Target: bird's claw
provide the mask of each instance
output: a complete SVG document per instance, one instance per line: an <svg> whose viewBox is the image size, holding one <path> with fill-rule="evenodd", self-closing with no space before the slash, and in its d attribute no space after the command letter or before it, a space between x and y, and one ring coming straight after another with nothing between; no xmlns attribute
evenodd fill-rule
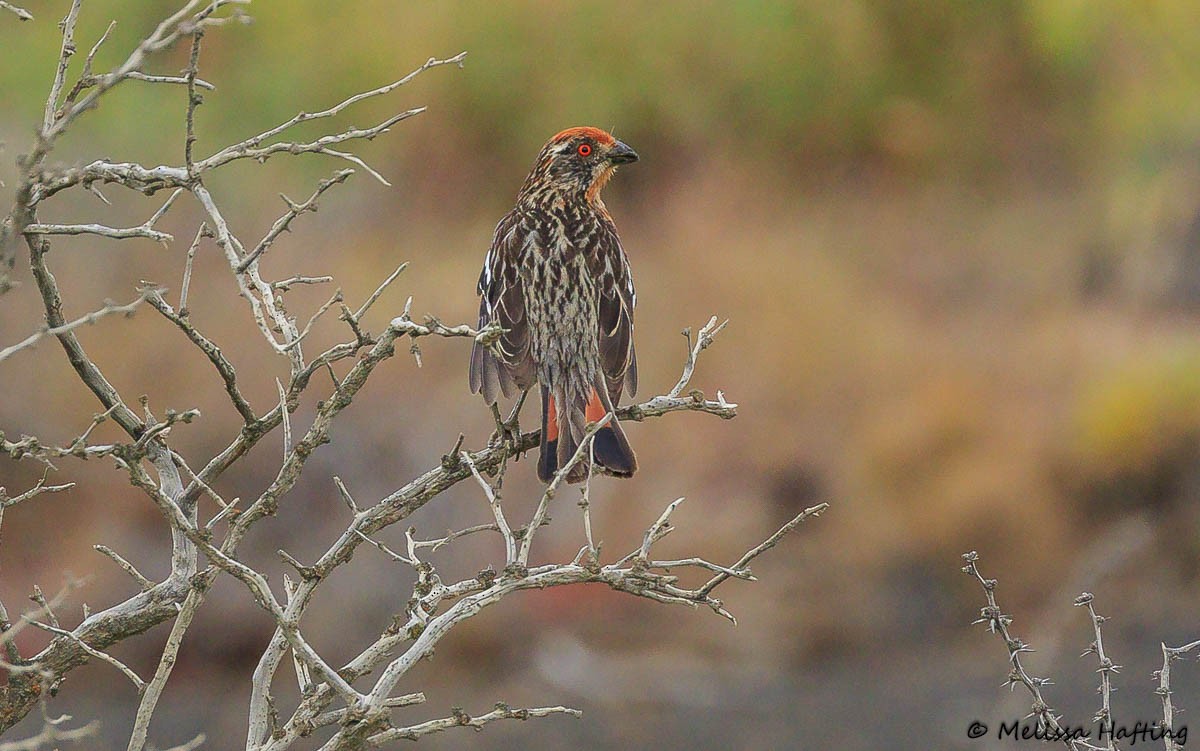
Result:
<svg viewBox="0 0 1200 751"><path fill-rule="evenodd" d="M493 414L495 419L496 429L488 440L488 447L503 445L515 453L515 448L520 444L521 432L518 416L514 414L509 421L504 421L500 416L498 409L493 404ZM519 460L519 454L515 458Z"/></svg>

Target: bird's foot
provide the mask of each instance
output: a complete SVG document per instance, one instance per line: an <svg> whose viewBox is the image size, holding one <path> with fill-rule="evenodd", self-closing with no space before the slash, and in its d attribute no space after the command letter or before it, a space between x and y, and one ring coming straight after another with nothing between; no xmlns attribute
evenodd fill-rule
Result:
<svg viewBox="0 0 1200 751"><path fill-rule="evenodd" d="M494 403L491 408L495 422L496 429L489 439L488 446L493 447L499 445L506 445L512 452L520 444L521 432L519 422L519 417L515 412L507 422L501 416L498 408Z"/></svg>

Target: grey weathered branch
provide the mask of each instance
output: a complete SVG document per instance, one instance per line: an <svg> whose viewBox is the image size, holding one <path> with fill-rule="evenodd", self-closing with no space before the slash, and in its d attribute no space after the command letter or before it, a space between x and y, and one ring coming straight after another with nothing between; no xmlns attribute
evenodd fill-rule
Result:
<svg viewBox="0 0 1200 751"><path fill-rule="evenodd" d="M687 359L680 379L667 395L669 397L678 397L690 380L700 353L709 346L718 334L729 324L728 319L718 325L716 316L712 316L708 322L700 329L694 347L692 344L690 328L684 329L682 333L688 341L689 346Z"/></svg>
<svg viewBox="0 0 1200 751"><path fill-rule="evenodd" d="M135 581L143 592L148 591L153 588L154 584L146 577L131 563L107 546L98 544L93 546L94 549L112 560Z"/></svg>
<svg viewBox="0 0 1200 751"><path fill-rule="evenodd" d="M327 354L311 369L305 369L296 343L302 334L288 330L289 322L274 293L288 286L275 287L260 279L251 257L243 266L245 255L212 196L198 180L200 171L190 158L197 90L213 88L198 77L199 40L205 28L228 20L212 15L219 9L245 0L191 0L162 22L121 64L107 74L94 74L91 69L98 50L108 37L112 24L92 47L76 85L66 90L67 65L75 50L74 31L82 3L74 1L62 26L62 48L37 140L25 160L16 202L0 238L6 266L11 266L11 239L23 235L30 248L31 267L47 309L47 331L5 352L4 358L44 336L57 336L77 373L134 442L100 447L87 445L86 434L66 448L46 447L30 436L3 445L14 456L115 456L146 484L144 488L179 513L184 521L172 528L176 541L172 577L154 585L119 555L105 549L145 590L134 598L93 615L34 658L39 674L58 676L105 647L178 613L177 608L198 600L187 579L195 570L194 546L187 535L196 535L195 500L200 491L215 496L210 484L229 465L284 420L314 371L375 342L365 340ZM285 332L285 342L270 341L277 351L293 350L293 375L285 402L262 418L256 417L238 389L234 370L211 341L189 324L185 307L192 257L205 229L201 230L189 253L179 314L170 309L158 290L147 290L139 300L153 298L159 312L174 322L213 363L226 383L226 391L248 425L232 448L196 474L188 470L193 482L185 491L171 462L176 455L157 445L174 419L147 425L128 407L76 340L72 330L107 313L126 312L132 306L114 306L69 323L62 317L62 296L45 260L49 245L44 238L58 234L93 234L119 239L141 236L168 242L171 236L154 229L154 224L186 189L203 205L239 279L244 275L243 294L262 303L259 316ZM63 169L47 168L43 162L59 136L112 89L125 80L185 85L189 92L185 168L96 161L84 167ZM177 191L145 224L125 229L95 225L39 223L36 219L36 206L59 191L78 185L93 191L102 182L113 182L148 193L169 187ZM151 75L142 70L146 59L190 34L193 54L183 77ZM5 689L0 714L3 728L27 712L36 687L13 681ZM328 153L331 145L380 134L412 112L392 118L370 131L348 130L319 139L317 146ZM262 250L300 213L315 208L315 197L350 173L346 171L325 182L305 205L289 205L290 213L267 234ZM350 98L327 113L333 115L359 100L394 89L429 67L462 60L461 56L445 61L433 60L391 86ZM156 463L164 483L156 490L136 465L147 453L164 458ZM39 488L9 500L10 505L51 489ZM340 388L346 394L362 384L348 378ZM173 662L170 642L161 665ZM187 628L182 614L176 620L176 629ZM20 9L5 2L5 8L21 15ZM204 169L213 169L221 165L210 161ZM225 504L218 518L234 506Z"/></svg>
<svg viewBox="0 0 1200 751"><path fill-rule="evenodd" d="M25 9L3 0L0 0L0 9L9 11L17 16L22 21L29 21L34 19L34 17L30 12Z"/></svg>
<svg viewBox="0 0 1200 751"><path fill-rule="evenodd" d="M74 31L81 5L83 0L73 0L66 16L60 26L62 30L62 43L55 77L45 107L42 127L43 131L43 138L48 140L46 133L55 122L57 106L65 81L66 73L70 59L75 54Z"/></svg>
<svg viewBox="0 0 1200 751"><path fill-rule="evenodd" d="M349 561L358 545L383 528L404 519L451 486L480 473L497 471L507 460L538 445L540 438L537 430L469 454L470 461L465 460L457 450L436 467L367 509L359 509L357 502L347 501L354 515L353 523L316 563L302 567L303 576L288 610L303 613L316 587L338 566ZM327 707L334 697L334 692L322 689L303 701L283 730L282 738L268 739L269 684L287 647L283 632L277 630L255 673L251 707L251 724L248 739L250 748L282 750ZM732 618L711 595L711 587L704 592L675 589L654 590L626 583L618 570L633 557L628 555L619 566L604 573L611 586L663 602L703 603L725 616ZM358 677L375 668L394 646L408 639L413 626L427 627L420 617L375 643L339 672ZM489 330L476 331L467 326L447 327L432 319L424 326L402 317L392 321L383 338L402 332L412 336L461 336L485 339L496 334ZM636 414L645 417L696 409L707 411L705 403L688 397L664 402L661 397L617 411L620 420ZM487 588L486 579L467 581L448 586L435 586L430 599L421 609L431 611L446 597L456 598ZM770 547L807 517L822 512L824 504L808 510L744 556L741 564L729 568L738 569ZM572 564L556 582L599 581L592 569ZM546 578L502 590L504 594L533 586L548 586ZM415 547L410 547L409 556L397 556L408 561L415 560ZM624 570L642 572L647 568L643 563ZM386 694L373 696L376 707ZM343 502L350 495L339 487ZM729 406L718 406L717 415Z"/></svg>
<svg viewBox="0 0 1200 751"><path fill-rule="evenodd" d="M162 83L188 86L188 78L179 76L153 75L142 73L138 71L132 71L125 76L130 79L151 83ZM216 89L215 85L209 82L196 78L194 84L196 87L211 91Z"/></svg>
<svg viewBox="0 0 1200 751"><path fill-rule="evenodd" d="M982 577L977 567L978 555L972 551L962 556L966 562L963 571L977 580L983 587L988 603L981 611L982 617L974 623L984 623L1005 642L1012 668L1005 684L1011 688L1019 684L1024 685L1033 699L1030 717L1036 717L1041 737L1054 742L1060 742L1073 751L1117 751L1116 741L1130 728L1122 730L1113 719L1111 696L1116 689L1112 684L1112 676L1118 673L1121 666L1114 664L1106 651L1101 626L1107 619L1095 612L1093 594L1085 592L1075 599L1074 605L1087 608L1093 640L1081 656L1096 655L1099 665L1100 684L1096 690L1101 698L1101 706L1091 719L1098 726L1094 732L1060 723L1062 718L1051 709L1040 690L1050 683L1047 679L1031 677L1023 665L1021 655L1034 650L1010 632L1011 617L1001 612L994 595L996 581ZM1176 740L1176 729L1185 740L1186 728L1175 728L1170 683L1171 663L1185 654L1200 647L1200 640L1178 648L1171 648L1162 643L1163 667L1153 675L1158 682L1155 692L1162 703L1163 723L1160 727L1148 727L1152 740L1162 740L1167 751L1181 751L1182 747ZM1129 742L1136 744L1138 735L1135 728ZM1096 745L1090 741L1094 738L1104 745Z"/></svg>
<svg viewBox="0 0 1200 751"><path fill-rule="evenodd" d="M75 483L68 483L60 485L49 486L45 484L47 475L44 474L37 484L29 490L12 497L8 496L4 487L0 487L0 520L4 509L21 503L44 493L55 493L65 491L75 487Z"/></svg>
<svg viewBox="0 0 1200 751"><path fill-rule="evenodd" d="M1171 664L1185 655L1200 647L1200 639L1179 647L1168 647L1165 643L1161 643L1163 662L1162 668L1154 674L1160 683L1155 692L1159 697L1162 705L1163 723L1163 728L1175 729L1174 715L1178 708L1173 705L1171 685ZM1183 746L1175 741L1174 736L1164 737L1165 751L1183 751Z"/></svg>
<svg viewBox="0 0 1200 751"><path fill-rule="evenodd" d="M86 652L89 656L94 657L110 664L122 672L134 685L139 693L144 690L146 684L136 673L125 664L108 654L93 648L78 638L71 632L54 625L45 624L33 619L25 619L30 625L56 635L76 641L80 648Z"/></svg>
<svg viewBox="0 0 1200 751"><path fill-rule="evenodd" d="M539 431L519 433L514 415L501 425L502 440L474 451L463 448L464 438L434 467L373 503L361 505L337 479L336 492L351 514L345 528L311 565L279 551L300 578L284 577L281 596L264 574L239 559L239 547L261 519L280 512L316 450L331 440L333 425L373 375L406 341L420 366L416 341L424 337L463 338L489 346L503 333L499 326L448 326L430 315L418 322L410 316L412 297L377 335L367 330L362 320L406 268L401 265L354 311L339 292L307 316L295 316L286 305L292 285L332 282L332 275L264 277L259 266L276 241L332 187L343 183L354 170L339 170L299 204L283 196L287 209L250 249L221 195L205 183L210 173L237 160L315 153L350 161L386 183L359 155L339 150L382 134L425 108L405 108L368 128L349 127L298 140L290 130L306 122L334 118L365 99L389 94L430 68L461 63L465 54L430 60L404 77L315 113L300 113L278 125L199 159L194 157L200 91L214 88L199 77L204 32L240 16L216 13L248 0L187 0L108 72L92 70L113 24L93 43L73 86L67 83L82 0L73 0L64 22L57 66L34 142L23 160L14 204L0 231L0 289L7 287L15 240L23 240L45 314L46 330L0 353L0 362L44 337L57 337L73 370L104 408L70 445L54 447L30 435L0 443L13 460L110 457L160 514L171 532L171 572L157 583L106 546L95 546L128 574L140 591L124 601L90 614L74 627L59 622L50 600L31 618L55 638L34 656L21 656L12 637L26 621L13 625L0 605L0 640L11 675L0 691L0 733L22 719L74 668L90 660L106 661L124 672L141 696L127 749L140 751L148 746L152 721L190 625L218 575L236 579L276 626L252 676L246 748L256 751L282 751L320 727L334 732L324 748L360 748L417 738L454 727L480 727L496 720L579 714L561 705L516 710L502 704L474 718L457 709L450 716L415 723L394 710L424 702L424 693L397 691L400 680L452 629L508 595L529 589L593 582L657 602L706 607L733 621L713 590L730 578L755 581L747 565L825 505L812 506L729 566L696 555L656 560L651 549L671 530L670 517L681 501L672 502L627 555L605 565L592 542L585 485L584 526L591 557L529 567L533 541L567 472L588 457L588 439L545 490L534 516L523 527L510 524L500 486L509 461L539 444ZM194 409L154 417L145 398L136 412L79 343L76 329L105 315L128 312L145 300L209 360L242 424L223 450L206 459L186 458L168 445L172 428L199 415ZM61 290L51 269L51 240L61 235L174 242L157 224L176 202L196 200L204 222L184 256L178 310L167 304L163 290L147 287L136 301L67 321ZM181 165L156 166L97 159L81 166L58 167L47 160L60 137L117 86L129 80L186 87ZM414 570L417 582L393 624L340 668L329 662L306 636L302 623L317 588L365 543ZM188 315L187 300L205 293L192 287L193 261L204 237L213 237L262 337L289 365L289 375L275 380L278 401L260 416L243 394L243 377L210 337ZM173 191L145 223L121 229L95 223L45 223L37 217L42 204L64 190L79 188L96 193L107 182L149 195ZM404 520L456 483L473 480L482 487L493 522L471 525L428 540L407 528L405 553L394 551L374 535ZM590 428L591 434L611 419L639 420L684 410L734 417L737 405L693 391L686 394L699 354L723 328L714 318L699 332L677 384L662 396L618 410ZM274 478L253 497L224 501L218 483L224 473L278 428L284 451ZM496 533L504 542L501 572L487 565L473 578L443 583L433 561L437 553L466 535ZM147 682L105 650L166 620L173 623L154 672ZM301 347L323 315L336 306L353 336L308 359ZM272 695L273 680L290 652L302 696L295 706L282 712ZM145 64L157 53L190 38L187 66L179 76L148 73ZM129 437L100 446L90 443L92 431L109 418ZM0 488L0 519L6 507L70 486L45 486L45 478L36 487L11 499ZM302 398L319 397L311 423L292 418ZM692 569L707 580L695 589L682 586L673 569ZM36 743L70 739L50 724ZM200 519L200 496L212 498L219 510ZM176 748L190 750L204 741L201 735ZM332 388L323 379L311 380L318 371L329 372ZM0 4L21 17L21 8Z"/></svg>
<svg viewBox="0 0 1200 751"><path fill-rule="evenodd" d="M169 234L150 229L143 226L128 228L114 228L96 224L81 224L71 225L49 224L31 224L26 226L24 230L25 234L56 235L79 235L90 234L115 239L126 239L140 237L151 239L164 244L172 242L174 238Z"/></svg>
<svg viewBox="0 0 1200 751"><path fill-rule="evenodd" d="M218 346L197 330L187 317L175 311L165 300L159 290L150 290L146 297L150 305L179 328L197 348L201 350L213 365L222 379L226 392L234 406L247 424L252 424L258 419L247 401L240 391L235 370L232 365L225 357Z"/></svg>
<svg viewBox="0 0 1200 751"><path fill-rule="evenodd" d="M416 596L419 610L409 608L414 615L423 613L430 617L413 621L382 638L339 671L356 677L370 672L397 646L411 639L411 645L385 668L367 698L362 721L351 728L341 730L324 748L332 749L353 748L355 744L377 735L388 721L384 703L399 680L418 662L457 624L476 615L483 609L518 591L591 582L605 584L616 590L664 603L678 603L693 606L704 605L733 620L720 602L701 589L690 590L676 586L676 578L650 572L643 559L628 566L618 564L584 566L577 564L550 564L527 569L518 565L509 567L498 575L482 576L445 586L432 570L413 560L411 545L408 563L415 564L428 583L421 587L425 594ZM803 520L818 515L828 507L826 503L804 510L784 528L791 531ZM437 614L440 604L451 599L456 601L446 611ZM264 748L276 748L268 743Z"/></svg>
<svg viewBox="0 0 1200 751"><path fill-rule="evenodd" d="M1099 663L1100 685L1098 691L1101 697L1101 706L1092 719L1103 727L1115 728L1115 723L1112 715L1111 700L1112 689L1111 676L1119 672L1121 666L1116 664L1107 656L1104 645L1101 626L1106 619L1094 610L1094 597L1090 592L1085 592L1075 599L1076 607L1087 607L1095 638L1082 655L1095 654ZM1114 739L1114 733L1110 732L1102 738L1106 745L1102 747L1087 745L1100 751L1117 751Z"/></svg>
<svg viewBox="0 0 1200 751"><path fill-rule="evenodd" d="M394 740L418 740L423 736L457 727L466 727L477 729L493 721L504 719L526 720L532 718L545 717L556 714L563 714L577 718L582 716L582 712L576 709L560 706L519 709L513 709L503 703L497 703L492 711L478 716L469 715L459 708L455 708L450 717L428 721L414 725L386 730L368 738L366 743L373 748Z"/></svg>
<svg viewBox="0 0 1200 751"><path fill-rule="evenodd" d="M1002 612L995 599L996 580L984 578L977 567L978 554L972 550L962 556L966 564L962 567L963 572L975 578L983 588L987 603L981 610L981 617L973 624L985 624L989 631L998 635L1004 642L1007 648L1012 669L1005 683L1011 690L1019 684L1024 686L1032 698L1031 716L1035 717L1039 728L1065 735L1060 722L1061 717L1047 703L1040 689L1050 683L1048 679L1031 676L1023 665L1021 655L1033 651L1029 645L1011 634L1009 628L1013 619ZM1083 748L1073 740L1066 740L1068 748Z"/></svg>
<svg viewBox="0 0 1200 751"><path fill-rule="evenodd" d="M585 456L589 456L596 432L611 421L613 415L609 413L596 423L588 425L583 439L566 464L557 471L544 491L527 530L522 539L519 552L516 559L517 564L521 566L527 565L535 533L545 520L550 501L554 496L557 489L570 472Z"/></svg>
<svg viewBox="0 0 1200 751"><path fill-rule="evenodd" d="M147 290L137 298L125 305L120 305L107 301L104 306L97 310L73 320L54 327L48 327L32 334L20 342L0 350L0 362L4 361L21 350L33 347L42 339L48 336L56 336L70 332L83 326L92 324L106 316L116 314L131 315L140 304L146 300L151 291Z"/></svg>
<svg viewBox="0 0 1200 751"><path fill-rule="evenodd" d="M74 728L62 728L72 718L69 714L51 718L43 706L43 721L42 730L36 735L17 741L0 743L0 751L47 751L51 749L57 751L59 743L75 743L96 736L101 723L94 720L82 726Z"/></svg>
<svg viewBox="0 0 1200 751"><path fill-rule="evenodd" d="M335 185L342 183L355 172L349 168L338 172L332 177L319 183L317 188L307 200L300 204L296 204L281 193L280 196L288 206L288 211L275 222L271 228L245 259L240 262L236 269L238 273L244 272L250 264L258 260L270 247L283 231L290 231L291 222L297 217L304 213L317 211L317 199L327 190Z"/></svg>
<svg viewBox="0 0 1200 751"><path fill-rule="evenodd" d="M499 496L496 491L479 472L468 452L460 452L461 459L468 467L479 485L484 492L495 520L495 527L501 535L505 544L505 567L509 566L518 561L515 537L504 515ZM525 540L531 540L534 529L538 524L531 524L523 539L522 546ZM415 560L415 556L410 552L410 562ZM412 538L410 533L410 547L413 547Z"/></svg>
<svg viewBox="0 0 1200 751"><path fill-rule="evenodd" d="M180 188L175 190L163 205L143 224L129 228L113 228L97 224L49 224L33 223L25 226L24 231L25 235L95 235L117 240L141 237L151 239L165 245L175 240L170 234L156 230L154 226L170 208L184 191Z"/></svg>
<svg viewBox="0 0 1200 751"><path fill-rule="evenodd" d="M366 92L356 94L325 110L313 113L301 112L283 123L236 144L220 150L200 163L201 169L210 169L233 160L253 156L257 158L262 144L278 136L297 125L314 120L333 117L355 104L366 99L386 94L408 83L425 71L435 67L451 64L461 66L467 52L463 52L450 58L442 59L431 58L418 68L407 75L391 83ZM420 113L425 108L418 108L397 116L401 118ZM276 144L276 146L294 146L294 144ZM287 147L277 150L288 151ZM356 130L351 128L346 134Z"/></svg>
<svg viewBox="0 0 1200 751"><path fill-rule="evenodd" d="M143 684L140 688L141 697L127 751L140 751L144 748L148 735L149 725L158 701L175 664L183 638L204 598L202 589L193 588L183 602L170 632L154 675L148 684Z"/></svg>

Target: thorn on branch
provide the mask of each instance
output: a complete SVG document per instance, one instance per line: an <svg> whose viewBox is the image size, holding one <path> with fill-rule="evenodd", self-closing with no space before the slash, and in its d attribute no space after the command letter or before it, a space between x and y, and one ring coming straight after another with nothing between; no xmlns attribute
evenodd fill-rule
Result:
<svg viewBox="0 0 1200 751"><path fill-rule="evenodd" d="M320 578L313 567L305 566L283 549L276 550L278 556L286 563L294 568L304 580L311 580Z"/></svg>
<svg viewBox="0 0 1200 751"><path fill-rule="evenodd" d="M449 453L445 454L441 457L441 465L444 470L448 471L452 471L456 469L461 465L462 461L460 454L463 443L465 439L465 435L460 433L455 444Z"/></svg>

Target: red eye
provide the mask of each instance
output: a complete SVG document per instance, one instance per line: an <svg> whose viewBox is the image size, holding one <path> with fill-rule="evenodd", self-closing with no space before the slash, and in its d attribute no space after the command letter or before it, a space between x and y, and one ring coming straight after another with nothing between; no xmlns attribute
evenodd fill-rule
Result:
<svg viewBox="0 0 1200 751"><path fill-rule="evenodd" d="M582 157L588 157L592 152L592 148L588 143L583 143L578 146L577 150L578 154Z"/></svg>

